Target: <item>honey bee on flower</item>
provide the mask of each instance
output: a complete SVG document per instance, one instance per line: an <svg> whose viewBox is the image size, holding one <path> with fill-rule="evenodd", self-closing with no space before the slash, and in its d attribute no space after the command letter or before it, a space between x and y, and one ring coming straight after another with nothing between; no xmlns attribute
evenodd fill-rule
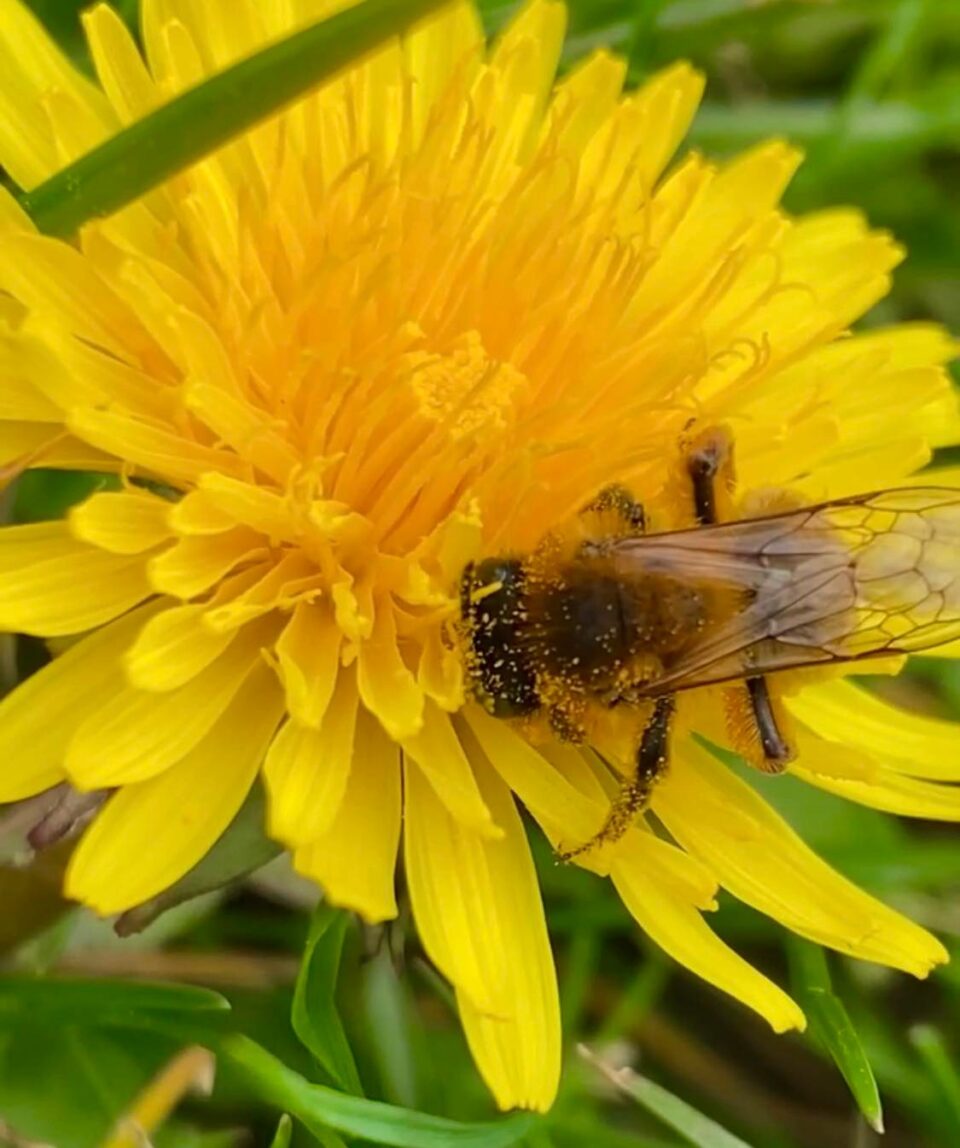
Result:
<svg viewBox="0 0 960 1148"><path fill-rule="evenodd" d="M748 712L753 745L737 745L764 772L781 773L795 756L779 725L768 681L769 674L930 649L960 638L960 494L949 488L919 488L854 496L813 507L778 509L769 492L758 516L720 525L718 488L733 491L732 445L724 432L712 429L696 441L686 461L697 528L648 536L644 509L620 486L607 487L582 513L600 520L598 532L566 551L558 538L548 538L530 558L493 558L467 567L461 583L461 605L470 667L482 701L496 717L526 717L545 713L555 735L582 744L615 705L639 706L652 699L628 774L598 834L565 856L569 860L596 845L621 839L668 765L668 741L678 692L727 683L730 704Z"/></svg>
<svg viewBox="0 0 960 1148"><path fill-rule="evenodd" d="M549 1108L559 1086L561 1035L555 969L520 805L562 854L610 881L655 944L783 1030L805 1024L798 1005L716 936L706 921L721 887L805 938L921 976L947 957L939 940L830 869L754 791L704 747L705 739L860 803L915 817L960 820L956 727L899 711L844 678L857 665L893 673L912 649L957 656L957 470L920 474L937 446L960 442L958 409L944 367L955 345L937 326L913 323L851 335L850 326L884 294L902 250L849 209L791 218L777 204L801 157L777 139L722 164L677 151L701 97L702 77L682 62L624 93L625 63L601 50L557 80L566 13L559 2L532 0L489 46L472 3L457 0L298 103L68 242L39 234L12 194L0 188L0 467L84 469L111 480L58 521L0 527L0 629L66 641L49 664L0 701L0 801L12 802L67 781L104 799L68 864L66 894L104 916L129 910L177 881L216 844L261 778L268 798L267 830L330 901L377 923L396 917L398 864L424 951L452 985L472 1054L500 1107ZM143 55L116 12L101 2L83 16L96 80L77 72L19 0L0 2L0 165L26 190L196 82L338 7L327 0L142 0Z"/></svg>

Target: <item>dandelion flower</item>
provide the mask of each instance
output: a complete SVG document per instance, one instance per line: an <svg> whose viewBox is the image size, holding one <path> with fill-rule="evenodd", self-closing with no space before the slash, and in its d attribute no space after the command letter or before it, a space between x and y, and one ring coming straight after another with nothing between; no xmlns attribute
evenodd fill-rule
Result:
<svg viewBox="0 0 960 1148"><path fill-rule="evenodd" d="M701 96L702 77L682 63L624 95L624 62L600 51L556 81L565 17L561 4L534 0L489 47L470 3L455 3L279 116L67 243L38 234L9 193L0 190L0 465L85 469L113 477L61 520L0 529L0 628L64 641L57 658L0 703L0 800L14 801L62 782L112 793L74 851L66 892L103 915L134 907L178 879L212 848L261 775L269 798L268 830L331 901L377 923L397 913L393 879L399 856L422 944L454 988L471 1051L500 1106L549 1107L560 1075L560 1020L551 948L518 801L556 842L590 838L605 817L609 783L589 749L553 740L536 744L470 699L463 658L451 637L462 570L487 554L528 551L609 483L625 483L665 527L688 524L690 512L670 475L688 421L729 426L736 439L740 499L771 485L809 503L908 483L938 445L960 441L960 422L943 367L953 346L935 326L910 325L848 336L849 326L883 295L902 250L849 209L790 219L777 204L801 157L775 140L719 166L696 154L673 158ZM938 941L834 872L693 734L736 746L717 686L681 698L668 775L624 838L577 861L612 880L640 927L671 955L784 1030L804 1024L798 1006L716 937L705 920L719 886L802 935L843 952L923 976L946 955ZM331 9L326 0L143 0L144 61L120 18L102 3L84 15L97 83L74 71L19 0L0 3L0 163L26 189L177 93ZM782 697L800 753L794 774L853 801L913 816L960 820L956 727L894 710L835 672L819 671Z"/></svg>

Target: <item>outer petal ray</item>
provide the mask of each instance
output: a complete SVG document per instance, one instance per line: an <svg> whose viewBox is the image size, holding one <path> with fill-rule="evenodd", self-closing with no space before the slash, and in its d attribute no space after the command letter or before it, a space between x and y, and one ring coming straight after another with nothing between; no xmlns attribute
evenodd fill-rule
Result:
<svg viewBox="0 0 960 1148"><path fill-rule="evenodd" d="M960 781L960 756L957 751L960 727L955 723L908 712L891 705L851 682L833 681L822 685L813 685L786 699L785 703L793 715L826 741L850 746L852 736L857 747L895 771L916 777L947 781Z"/></svg>
<svg viewBox="0 0 960 1148"><path fill-rule="evenodd" d="M158 604L147 604L73 644L59 656L21 684L0 702L0 760L4 763L0 775L0 802L14 801L38 792L65 779L62 761L74 730L92 706L105 697L111 697L123 685L119 658L138 630L159 608Z"/></svg>
<svg viewBox="0 0 960 1148"><path fill-rule="evenodd" d="M205 737L175 765L149 780L123 786L97 817L71 858L66 878L66 893L104 915L128 909L173 884L206 854L236 815L257 775L264 754L282 712L282 694L266 665L257 667Z"/></svg>
<svg viewBox="0 0 960 1148"><path fill-rule="evenodd" d="M729 948L714 934L695 907L677 898L643 871L642 867L621 862L615 865L611 874L613 882L625 905L645 932L672 957L710 983L734 996L765 1017L776 1032L805 1027L805 1019L799 1007L780 989Z"/></svg>
<svg viewBox="0 0 960 1148"><path fill-rule="evenodd" d="M654 795L654 810L678 842L712 869L722 884L738 898L768 914L800 934L834 949L923 976L947 958L944 948L930 934L854 886L809 850L791 828L748 786L700 747L688 742L676 756L671 774ZM736 809L738 817L732 823L726 812Z"/></svg>
<svg viewBox="0 0 960 1148"><path fill-rule="evenodd" d="M6 527L0 535L0 628L48 637L83 632L107 622L148 597L151 593L143 560L138 556L117 555L76 541L63 521Z"/></svg>
<svg viewBox="0 0 960 1148"><path fill-rule="evenodd" d="M559 1074L559 1011L555 978L536 877L522 826L507 788L479 756L471 755L483 794L505 836L496 842L471 833L453 820L415 765L407 766L405 857L412 904L420 935L432 959L454 984L466 1033L475 1059L501 1107L547 1108L553 1102Z"/></svg>
<svg viewBox="0 0 960 1148"><path fill-rule="evenodd" d="M398 766L399 750L371 717L361 710L357 728L354 756L346 793L330 829L309 844L298 848L294 854L295 869L319 883L332 903L354 910L370 923L391 919L397 912L394 890L394 871L400 834L401 812L400 774Z"/></svg>
<svg viewBox="0 0 960 1148"><path fill-rule="evenodd" d="M89 789L141 781L162 772L188 754L211 729L253 669L261 663L261 650L276 632L272 622L252 627L238 638L229 650L201 673L181 687L161 693L148 693L129 684L93 706L74 732L67 749L64 766L77 788Z"/></svg>

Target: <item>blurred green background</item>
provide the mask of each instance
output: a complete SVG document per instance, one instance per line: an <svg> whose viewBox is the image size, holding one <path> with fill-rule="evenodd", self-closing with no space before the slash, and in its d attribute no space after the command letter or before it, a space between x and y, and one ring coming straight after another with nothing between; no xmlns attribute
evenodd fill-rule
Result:
<svg viewBox="0 0 960 1148"><path fill-rule="evenodd" d="M352 919L314 908L316 895L277 859L242 884L184 903L129 940L57 901L57 852L24 869L0 868L0 942L7 966L0 980L0 1144L47 1143L67 1148L102 1145L121 1116L161 1070L184 1044L226 1041L210 1095L203 1060L180 1065L198 1084L150 1139L161 1148L287 1143L281 1112L313 1113L311 1132L296 1124L292 1143L336 1145L357 1140L419 1145L524 1143L531 1148L618 1148L691 1144L712 1148L862 1148L881 1141L856 1104L877 1122L879 1089L890 1148L960 1145L960 966L950 966L927 984L790 943L780 928L726 898L712 924L738 950L793 991L820 1020L819 1035L775 1037L751 1014L663 959L640 935L608 885L572 868L558 866L533 831L560 976L566 1038L566 1068L560 1101L544 1122L461 1129L381 1113L358 1100L344 1124L335 1100L309 1082L462 1121L491 1121L495 1113L466 1053L446 987L431 971L405 918L386 934L360 929ZM714 156L729 154L771 134L785 136L805 147L808 159L786 198L793 212L841 202L857 204L910 248L892 294L867 322L931 317L960 330L960 2L942 0L572 0L566 64L603 45L628 56L632 83L677 58L688 58L708 73L707 96L690 143ZM848 805L785 778L760 786L806 839L840 870L937 932L953 950L960 932L960 837L954 827L898 821ZM919 658L895 688L904 703L935 714L960 716L960 673ZM20 484L9 512L21 521L55 516L89 489L90 479L37 472ZM81 66L88 67L73 0L33 0L32 7ZM630 1064L683 1100L643 1085L634 1099L622 1096L576 1050L580 1041L615 1064ZM259 816L254 807L194 883L198 888L235 869ZM43 650L7 639L0 662L6 688L43 659ZM17 860L23 845L9 819L0 830L0 861ZM492 32L502 25L515 5L485 0L482 12ZM182 988L124 991L128 977L172 982ZM85 978L68 986L33 979L59 970ZM135 26L137 0L117 5ZM255 1054L235 1040L238 1032L256 1042Z"/></svg>

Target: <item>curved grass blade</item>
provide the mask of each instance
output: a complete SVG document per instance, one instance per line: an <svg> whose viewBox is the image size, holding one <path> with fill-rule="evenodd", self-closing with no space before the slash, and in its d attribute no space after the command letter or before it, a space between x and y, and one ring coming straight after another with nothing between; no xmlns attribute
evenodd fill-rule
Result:
<svg viewBox="0 0 960 1148"><path fill-rule="evenodd" d="M507 1148L520 1142L540 1118L531 1114L518 1114L493 1123L464 1124L408 1109L344 1094L327 1087L311 1083L246 1036L236 1035L223 1040L218 1052L262 1099L293 1116L318 1138L328 1129L394 1148Z"/></svg>
<svg viewBox="0 0 960 1148"><path fill-rule="evenodd" d="M290 1116L284 1112L280 1119L273 1139L270 1148L290 1148L292 1133L292 1122Z"/></svg>
<svg viewBox="0 0 960 1148"><path fill-rule="evenodd" d="M876 1081L859 1036L840 998L834 994L825 954L821 947L791 936L788 945L792 989L807 1016L810 1034L822 1043L842 1074L864 1118L878 1132L883 1132L883 1112Z"/></svg>
<svg viewBox="0 0 960 1148"><path fill-rule="evenodd" d="M282 108L442 4L445 0L367 0L320 23L310 26L215 75L125 129L21 197L21 203L41 231L66 238L88 220L115 212Z"/></svg>
<svg viewBox="0 0 960 1148"><path fill-rule="evenodd" d="M356 1095L363 1094L356 1065L334 1001L342 947L349 919L346 913L321 902L314 913L296 984L291 1019L296 1034L339 1088Z"/></svg>
<svg viewBox="0 0 960 1148"><path fill-rule="evenodd" d="M695 1148L752 1148L746 1142L737 1137L678 1097L650 1080L635 1073L629 1069L614 1069L588 1049L581 1045L579 1050L584 1059L594 1066L617 1088L678 1133Z"/></svg>

